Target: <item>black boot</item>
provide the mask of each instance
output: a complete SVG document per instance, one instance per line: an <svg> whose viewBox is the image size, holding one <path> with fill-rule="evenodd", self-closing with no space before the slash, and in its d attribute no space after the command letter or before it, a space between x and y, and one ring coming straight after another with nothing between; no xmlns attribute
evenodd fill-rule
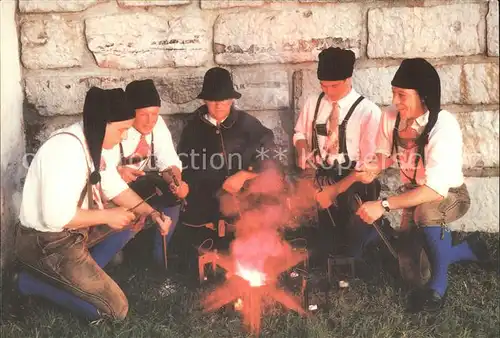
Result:
<svg viewBox="0 0 500 338"><path fill-rule="evenodd" d="M487 271L498 271L498 264L493 261L491 257L486 243L481 236L480 232L477 231L466 237L465 241L466 240L471 250L477 258L478 260L477 264L482 268Z"/></svg>

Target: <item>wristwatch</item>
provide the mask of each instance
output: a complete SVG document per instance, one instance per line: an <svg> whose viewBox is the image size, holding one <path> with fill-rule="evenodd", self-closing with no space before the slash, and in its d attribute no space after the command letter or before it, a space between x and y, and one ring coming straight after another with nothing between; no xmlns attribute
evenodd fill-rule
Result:
<svg viewBox="0 0 500 338"><path fill-rule="evenodd" d="M389 212L391 210L390 207L389 203L387 199L388 198L383 198L381 201L381 203L386 212Z"/></svg>

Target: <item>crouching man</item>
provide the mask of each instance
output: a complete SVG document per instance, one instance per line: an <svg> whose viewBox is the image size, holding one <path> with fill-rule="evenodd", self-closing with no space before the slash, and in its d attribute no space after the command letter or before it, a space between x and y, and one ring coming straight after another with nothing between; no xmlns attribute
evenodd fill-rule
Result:
<svg viewBox="0 0 500 338"><path fill-rule="evenodd" d="M366 202L359 208L358 215L366 222L371 224L391 210L404 209L404 215L413 215L409 223L402 219L402 230L412 230L410 241L415 243L422 234L426 245L432 272L429 282L423 287L414 292L410 298L409 311L438 310L443 306L447 289L447 271L450 264L462 261L484 261L489 260L485 244L476 233L471 235L462 243L454 245L447 224L463 217L470 207L470 200L462 171L462 134L456 118L449 112L440 108L441 89L439 76L434 67L424 59L417 58L404 60L392 80L393 107L384 112L377 137L377 162L364 168L367 182L396 160L400 169L405 192L382 200ZM412 222L415 227L407 229Z"/></svg>
<svg viewBox="0 0 500 338"><path fill-rule="evenodd" d="M127 136L127 131L133 124L134 110L128 105L124 91L120 89L104 90L94 87L87 92L83 112L83 121L57 131L44 143L35 156L28 171L24 187L20 215L21 225L16 238L16 255L24 268L18 276L17 285L22 295L40 296L90 320L102 318L124 319L128 310L128 301L120 287L102 269L111 259L140 229L140 225L133 225L137 216L150 216L159 226L163 233L168 233L171 220L145 203L130 211L133 207L142 202L141 198L129 189L116 170L103 170L106 165L101 159L101 149L111 149ZM114 182L106 192L102 188L100 171ZM111 199L118 207L107 209L103 208L107 198Z"/></svg>

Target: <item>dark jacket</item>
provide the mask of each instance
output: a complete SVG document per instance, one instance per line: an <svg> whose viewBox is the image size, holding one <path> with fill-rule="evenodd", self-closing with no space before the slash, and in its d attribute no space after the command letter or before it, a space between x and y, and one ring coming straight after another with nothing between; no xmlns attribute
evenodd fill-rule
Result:
<svg viewBox="0 0 500 338"><path fill-rule="evenodd" d="M204 118L208 111L206 104L194 112L182 132L177 151L183 164L183 180L187 182L190 187L190 192L187 198L188 205L182 216L184 222L194 224L200 224L219 220L219 204L218 197L224 181L230 176L241 170L257 172L262 170L268 165L273 165L272 159L275 147L273 131L263 126L259 120L245 112L232 107L229 115L218 128ZM259 156L261 150L269 150L267 159L263 156Z"/></svg>

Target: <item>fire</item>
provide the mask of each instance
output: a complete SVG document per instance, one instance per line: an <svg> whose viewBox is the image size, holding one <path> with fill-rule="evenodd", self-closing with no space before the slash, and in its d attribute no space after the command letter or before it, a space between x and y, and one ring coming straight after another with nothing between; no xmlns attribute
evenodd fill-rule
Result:
<svg viewBox="0 0 500 338"><path fill-rule="evenodd" d="M306 314L298 298L277 287L277 282L279 275L300 263L307 258L307 253L294 251L291 246L280 237L280 230L287 226L296 226L292 220L299 215L305 213L311 209L311 203L315 203L310 189L298 192L293 195L282 193L286 190L282 179L276 172L270 171L263 174L253 181L245 193L230 197L225 196L221 201L223 212L233 216L237 214L239 218L236 224L235 240L232 242L229 255L219 254L217 264L227 271L226 280L223 284L205 297L204 302L205 309L209 311L215 310L227 304L233 304L235 309L241 312L244 322L251 331L257 335L260 331L261 323L261 317L264 306L272 301L279 302L287 308L304 315Z"/></svg>
<svg viewBox="0 0 500 338"><path fill-rule="evenodd" d="M259 287L265 284L265 279L266 281L265 274L262 272L257 270L247 269L242 266L239 262L236 262L236 275L237 275L244 279L248 281L249 285L252 287Z"/></svg>

